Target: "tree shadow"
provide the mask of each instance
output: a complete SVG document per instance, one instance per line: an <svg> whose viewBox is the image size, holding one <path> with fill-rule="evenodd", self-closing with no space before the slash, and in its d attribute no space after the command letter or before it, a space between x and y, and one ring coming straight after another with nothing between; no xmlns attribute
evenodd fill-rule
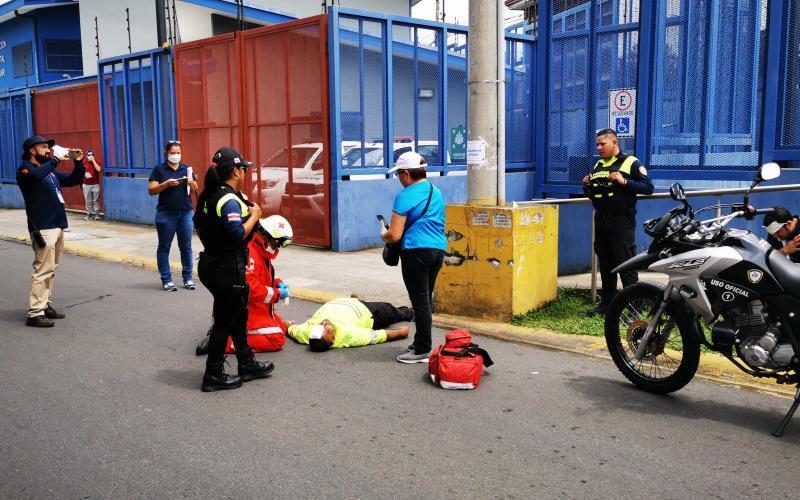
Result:
<svg viewBox="0 0 800 500"><path fill-rule="evenodd" d="M570 378L566 383L588 400L593 401L596 409L610 413L619 410L642 414L674 416L696 420L701 419L738 426L761 434L768 435L775 430L791 404L790 400L776 398L769 408L756 407L713 400L697 399L679 392L663 395L648 392L626 382L599 377L590 377ZM800 444L800 413L789 425L783 438L787 443Z"/></svg>
<svg viewBox="0 0 800 500"><path fill-rule="evenodd" d="M164 369L158 371L155 376L156 381L165 385L181 389L186 389L196 391L200 390L203 374L202 370L194 369L186 370Z"/></svg>

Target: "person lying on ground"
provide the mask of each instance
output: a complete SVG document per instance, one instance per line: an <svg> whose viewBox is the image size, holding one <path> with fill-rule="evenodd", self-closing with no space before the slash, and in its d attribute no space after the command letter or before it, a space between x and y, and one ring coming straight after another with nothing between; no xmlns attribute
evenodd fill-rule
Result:
<svg viewBox="0 0 800 500"><path fill-rule="evenodd" d="M409 329L406 325L391 329L387 328L395 323L413 321L414 317L413 311L407 307L397 307L385 302L365 302L355 298L340 298L328 302L319 308L305 323L288 326L287 334L296 341L302 344L308 344L312 351L323 352L331 348L357 347L408 338Z"/></svg>

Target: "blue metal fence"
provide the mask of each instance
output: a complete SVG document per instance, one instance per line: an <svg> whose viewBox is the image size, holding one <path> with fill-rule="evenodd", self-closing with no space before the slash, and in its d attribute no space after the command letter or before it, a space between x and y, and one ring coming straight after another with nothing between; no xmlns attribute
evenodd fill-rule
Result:
<svg viewBox="0 0 800 500"><path fill-rule="evenodd" d="M545 109L541 123L545 149L539 156L549 168L537 175L537 194L580 192L579 181L595 162L594 137L597 130L611 126L608 113L612 90L633 89L637 91L635 130L620 137L621 148L646 162L655 178L743 178L762 161L761 128L764 93L768 7L771 2L796 2L796 0L551 0L540 3L539 16L550 21L539 29L540 57L547 60L548 72L539 83L539 105Z"/></svg>
<svg viewBox="0 0 800 500"><path fill-rule="evenodd" d="M103 146L103 153L106 163L105 172L133 176L149 174L153 166L162 160L162 148L166 141L177 137L175 98L171 51L162 49L156 49L98 61L98 75Z"/></svg>
<svg viewBox="0 0 800 500"><path fill-rule="evenodd" d="M21 145L24 139L32 135L32 120L30 90L24 89L0 95L0 183L16 183L16 171L20 162Z"/></svg>
<svg viewBox="0 0 800 500"><path fill-rule="evenodd" d="M427 159L429 171L436 171L446 175L449 171L466 169L466 159L457 147L451 152L451 145L466 140L467 110L467 56L468 36L466 27L396 16L370 13L348 9L332 9L329 19L331 82L332 178L365 174L384 174L402 152L414 150ZM508 170L532 169L534 165L533 122L534 118L535 39L527 35L509 33L506 37L506 142Z"/></svg>

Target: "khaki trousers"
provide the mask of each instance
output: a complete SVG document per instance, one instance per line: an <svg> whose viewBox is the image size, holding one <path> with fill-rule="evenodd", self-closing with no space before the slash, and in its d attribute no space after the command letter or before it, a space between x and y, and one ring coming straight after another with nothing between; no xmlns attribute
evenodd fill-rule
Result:
<svg viewBox="0 0 800 500"><path fill-rule="evenodd" d="M50 301L54 282L55 272L58 266L63 249L64 241L64 232L62 228L40 230L42 236L46 243L45 248L40 248L32 242L35 254L29 300L28 317L34 317L43 315L45 309Z"/></svg>

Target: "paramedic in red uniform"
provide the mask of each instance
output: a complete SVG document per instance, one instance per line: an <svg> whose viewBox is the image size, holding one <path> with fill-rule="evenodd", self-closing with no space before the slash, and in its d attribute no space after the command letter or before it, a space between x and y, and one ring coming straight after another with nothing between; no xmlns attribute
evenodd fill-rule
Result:
<svg viewBox="0 0 800 500"><path fill-rule="evenodd" d="M282 216L274 215L260 220L254 231L254 236L248 245L249 260L246 269L246 278L250 291L248 303L247 341L253 352L270 352L280 350L285 343L286 328L293 322L284 322L276 310L276 303L289 297L289 286L275 276L274 261L277 257L280 249L290 245L293 235L293 231L288 221ZM197 345L196 354L203 355L207 353L209 337L207 336ZM229 354L235 353L233 342L229 339L226 351Z"/></svg>
<svg viewBox="0 0 800 500"><path fill-rule="evenodd" d="M268 352L280 350L285 342L286 325L275 309L276 303L289 297L289 286L281 280L276 278L273 263L280 249L290 245L293 234L290 224L283 216L274 215L260 220L256 228L256 233L249 245L249 261L246 272L246 277L250 290L248 309L247 341L254 352ZM232 342L228 342L228 353L235 352Z"/></svg>

